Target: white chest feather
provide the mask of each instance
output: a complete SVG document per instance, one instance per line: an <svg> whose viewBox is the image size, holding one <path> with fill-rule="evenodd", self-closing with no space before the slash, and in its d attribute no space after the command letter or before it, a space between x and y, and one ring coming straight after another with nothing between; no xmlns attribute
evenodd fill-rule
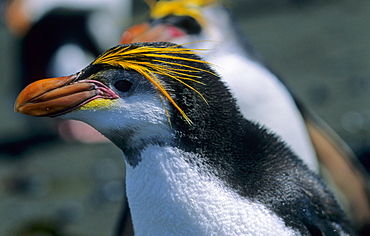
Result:
<svg viewBox="0 0 370 236"><path fill-rule="evenodd" d="M169 147L149 146L142 154L142 161L134 168L127 166L127 195L132 214L135 231L135 235L244 235L296 235L295 231L285 226L283 221L261 204L249 201L237 195L225 187L212 176L203 175L180 156L193 155L174 148Z"/></svg>

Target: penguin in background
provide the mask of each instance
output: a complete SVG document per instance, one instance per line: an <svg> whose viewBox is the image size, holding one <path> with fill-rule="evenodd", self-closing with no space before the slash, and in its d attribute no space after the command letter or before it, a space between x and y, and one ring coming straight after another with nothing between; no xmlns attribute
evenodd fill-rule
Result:
<svg viewBox="0 0 370 236"><path fill-rule="evenodd" d="M211 67L191 50L169 43L139 43L113 47L101 55L84 69L74 75L37 81L26 87L16 99L15 110L23 114L81 120L91 125L117 145L123 152L127 166L126 177L127 194L136 235L354 235L349 222L334 197L319 178L290 149L281 139L270 131L244 117L226 85Z"/></svg>
<svg viewBox="0 0 370 236"><path fill-rule="evenodd" d="M206 60L216 65L215 70L221 75L221 79L226 83L235 97L243 115L248 119L255 121L276 132L308 166L312 170L323 175L325 179L335 191L336 196L344 207L359 231L368 232L370 219L370 203L369 180L368 175L352 151L336 133L323 121L308 109L294 96L277 75L272 72L248 40L242 33L229 10L221 5L222 1L212 0L192 0L188 1L178 0L169 1L161 0L159 1L146 1L150 7L150 19L145 22L132 26L123 33L121 43L168 41L183 44L189 43L189 47L208 49L201 54Z"/></svg>
<svg viewBox="0 0 370 236"><path fill-rule="evenodd" d="M127 26L131 19L131 0L47 0L43 1L35 0L5 0L1 5L4 15L4 22L11 33L20 38L19 53L19 77L15 85L20 89L40 78L55 77L72 73L85 67L92 60L108 48L116 44L120 37L122 27ZM68 121L57 123L51 122L45 129L37 128L40 123L28 118L25 122L27 127L33 127L24 131L24 137L13 137L9 140L0 140L0 152L20 157L26 150L40 144L60 139L70 141L75 141L87 143L94 142L106 142L108 141L92 128L80 122ZM85 132L73 131L77 127Z"/></svg>
<svg viewBox="0 0 370 236"><path fill-rule="evenodd" d="M21 38L21 51L22 69L26 70L22 76L24 86L43 76L59 76L66 73L71 73L84 67L94 58L106 49L116 44L119 37L121 28L129 23L131 4L131 0L108 0L104 1L100 0L92 2L88 0L48 0L44 1L32 0L9 0L3 2L2 6L4 13L4 21L11 33ZM67 60L62 55L74 53L74 57ZM65 45L74 45L66 50L68 52L63 52ZM105 36L110 34L110 38ZM104 28L99 26L104 25Z"/></svg>

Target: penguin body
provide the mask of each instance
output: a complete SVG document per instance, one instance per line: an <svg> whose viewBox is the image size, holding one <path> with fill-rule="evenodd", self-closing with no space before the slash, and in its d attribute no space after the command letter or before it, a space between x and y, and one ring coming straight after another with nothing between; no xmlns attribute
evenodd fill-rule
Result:
<svg viewBox="0 0 370 236"><path fill-rule="evenodd" d="M58 116L62 118L81 120L93 126L118 146L124 152L127 165L126 179L128 199L136 235L325 235L351 235L351 229L343 212L332 195L318 177L306 167L278 137L243 117L233 97L217 75L206 63L190 51L170 43L145 43L117 46L102 54L87 68L73 76L36 82L25 89L19 96L16 103L16 110L25 114L41 116Z"/></svg>

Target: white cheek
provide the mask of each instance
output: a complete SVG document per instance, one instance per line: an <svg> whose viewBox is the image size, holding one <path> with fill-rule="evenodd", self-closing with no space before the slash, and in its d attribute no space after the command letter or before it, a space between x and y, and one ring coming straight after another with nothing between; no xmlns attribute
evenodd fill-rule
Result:
<svg viewBox="0 0 370 236"><path fill-rule="evenodd" d="M133 130L148 126L164 125L165 123L168 127L168 119L166 115L166 110L165 106L157 95L147 94L140 94L118 99L111 102L109 107L85 108L79 109L61 116L59 118L79 120L84 122L92 126L100 132L106 135L106 134L115 130L123 130L126 128Z"/></svg>

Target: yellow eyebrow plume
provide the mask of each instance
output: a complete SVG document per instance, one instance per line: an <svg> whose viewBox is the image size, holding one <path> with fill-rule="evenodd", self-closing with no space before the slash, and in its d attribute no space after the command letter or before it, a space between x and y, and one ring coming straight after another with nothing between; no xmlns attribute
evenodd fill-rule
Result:
<svg viewBox="0 0 370 236"><path fill-rule="evenodd" d="M206 72L214 75L214 73L210 71L184 64L181 62L191 62L209 64L208 62L201 60L187 57L186 55L195 55L194 49L183 48L177 45L166 47L144 46L126 45L124 46L118 46L107 51L97 58L92 64L106 64L136 71L142 75L152 83L173 105L181 114L190 125L192 123L190 119L169 94L156 75L161 75L173 79L186 86L197 93L205 102L207 102L203 95L193 87L185 81L190 81L202 84L204 84L196 79L200 77L194 74L194 72Z"/></svg>
<svg viewBox="0 0 370 236"><path fill-rule="evenodd" d="M176 15L183 16L185 15L193 17L196 20L202 25L206 24L201 12L201 7L212 4L216 4L219 0L171 0L173 1L165 0L161 0L157 2L152 0L146 0L147 4L151 7L151 18L156 19L161 18L170 15Z"/></svg>

